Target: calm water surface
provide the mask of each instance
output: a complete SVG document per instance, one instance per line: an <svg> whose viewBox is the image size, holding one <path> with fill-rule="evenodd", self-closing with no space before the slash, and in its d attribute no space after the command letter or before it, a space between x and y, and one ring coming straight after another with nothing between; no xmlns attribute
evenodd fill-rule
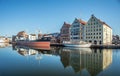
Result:
<svg viewBox="0 0 120 76"><path fill-rule="evenodd" d="M55 47L51 47L50 50L44 50L36 48L32 49L27 47L19 46L10 46L7 44L0 44L0 76L120 76L120 49L97 49L81 48L83 49L77 48L69 48L63 47L65 48Z"/></svg>

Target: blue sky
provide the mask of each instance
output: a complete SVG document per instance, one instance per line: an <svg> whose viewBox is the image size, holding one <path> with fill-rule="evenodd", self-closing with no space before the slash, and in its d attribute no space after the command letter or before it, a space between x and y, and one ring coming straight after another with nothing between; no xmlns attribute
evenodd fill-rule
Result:
<svg viewBox="0 0 120 76"><path fill-rule="evenodd" d="M38 29L39 30L43 32L41 33L46 33L59 32L64 22L65 21L69 23L72 23L75 18L80 18L84 20L84 21L88 21L91 16L91 14L93 14L98 18L105 22L110 26L111 26L113 30L113 34L117 34L120 35L120 23L119 25L120 19L120 0L82 0L0 0L0 35L5 35L9 36L17 34L20 31L24 30L30 33L36 33Z"/></svg>

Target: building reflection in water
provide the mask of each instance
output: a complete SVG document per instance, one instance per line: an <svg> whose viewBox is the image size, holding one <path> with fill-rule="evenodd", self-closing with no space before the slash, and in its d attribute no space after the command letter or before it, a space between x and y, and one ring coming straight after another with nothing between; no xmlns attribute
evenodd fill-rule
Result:
<svg viewBox="0 0 120 76"><path fill-rule="evenodd" d="M0 48L4 48L8 46L10 46L10 44L8 43L0 43Z"/></svg>
<svg viewBox="0 0 120 76"><path fill-rule="evenodd" d="M33 47L35 48L31 47L29 47L16 45L12 45L12 49L16 51L21 55L24 56L28 56L35 55L35 59L38 60L42 59L42 56L45 55L47 56L56 55L56 56L59 55L59 51L55 51L58 50L60 49L56 47L48 48L50 49L46 48L47 49L40 48L36 47L38 48Z"/></svg>
<svg viewBox="0 0 120 76"><path fill-rule="evenodd" d="M82 48L65 48L67 47L63 48L62 52L61 53L61 61L65 68L68 66L71 66L77 74L78 72L82 73L83 70L88 70L86 71L90 74L88 75L95 76L108 67L112 62L112 50L110 49L98 49Z"/></svg>
<svg viewBox="0 0 120 76"><path fill-rule="evenodd" d="M35 59L37 60L41 60L43 57L41 56L45 55L49 56L48 55L60 56L61 61L64 67L64 68L71 67L72 67L75 73L85 74L84 73L84 71L87 71L88 75L95 76L97 75L108 67L109 67L109 66L112 62L112 50L110 49L98 49L82 48L71 48L63 47L65 48L55 47L51 47L50 50L32 49L24 47L17 46L13 46L13 50L15 50L21 55L26 56L35 55Z"/></svg>

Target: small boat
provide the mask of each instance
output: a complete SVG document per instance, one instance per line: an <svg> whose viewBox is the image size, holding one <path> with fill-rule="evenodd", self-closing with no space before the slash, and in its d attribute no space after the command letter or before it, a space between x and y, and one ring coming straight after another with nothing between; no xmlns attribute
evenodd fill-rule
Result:
<svg viewBox="0 0 120 76"><path fill-rule="evenodd" d="M91 47L91 43L87 43L82 41L78 42L72 42L74 41L70 42L64 42L64 44L63 42L64 46L69 47L76 47L87 48Z"/></svg>
<svg viewBox="0 0 120 76"><path fill-rule="evenodd" d="M50 37L43 37L43 38L35 40L17 40L16 43L18 45L20 45L32 47L50 47Z"/></svg>

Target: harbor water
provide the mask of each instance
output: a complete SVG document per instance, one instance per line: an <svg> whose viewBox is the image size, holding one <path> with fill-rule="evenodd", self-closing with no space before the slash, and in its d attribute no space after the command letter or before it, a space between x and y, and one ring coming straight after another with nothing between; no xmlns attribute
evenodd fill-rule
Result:
<svg viewBox="0 0 120 76"><path fill-rule="evenodd" d="M99 49L81 48L77 48L59 47L50 47L50 49L33 48L29 47L21 46L13 46L6 43L0 43L0 76L120 76L120 49Z"/></svg>

